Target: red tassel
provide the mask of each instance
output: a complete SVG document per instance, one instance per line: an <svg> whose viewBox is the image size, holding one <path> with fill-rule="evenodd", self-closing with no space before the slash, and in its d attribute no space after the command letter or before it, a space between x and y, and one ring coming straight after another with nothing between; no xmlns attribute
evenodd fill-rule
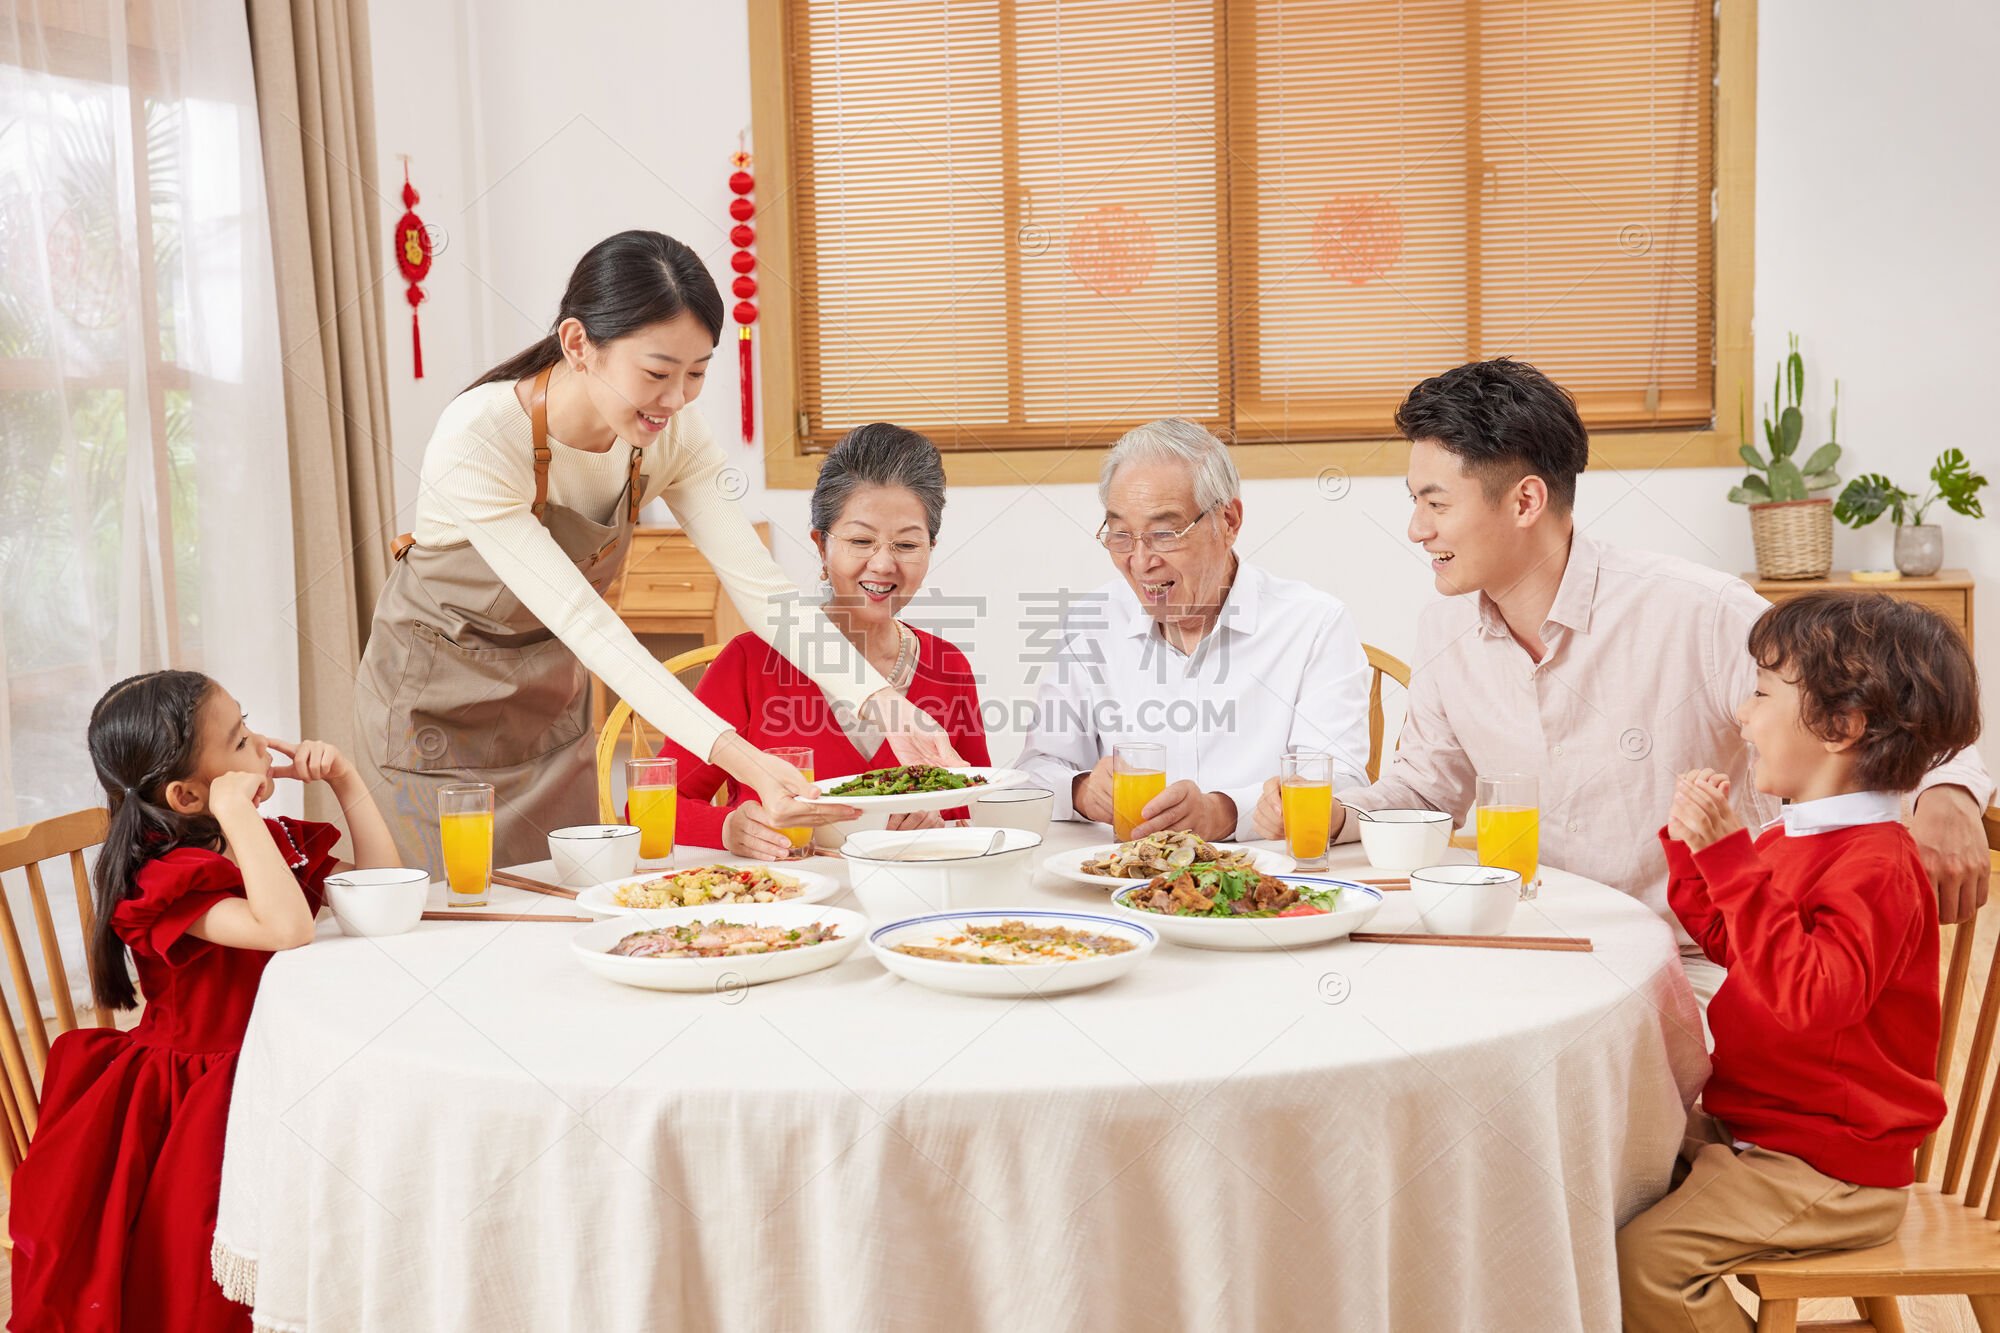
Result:
<svg viewBox="0 0 2000 1333"><path fill-rule="evenodd" d="M741 431L743 443L748 444L753 441L755 427L753 381L752 331L748 326L739 328L739 376Z"/></svg>
<svg viewBox="0 0 2000 1333"><path fill-rule="evenodd" d="M412 340L414 371L414 378L421 380L424 376L419 319L417 311L413 306L412 313Z"/></svg>

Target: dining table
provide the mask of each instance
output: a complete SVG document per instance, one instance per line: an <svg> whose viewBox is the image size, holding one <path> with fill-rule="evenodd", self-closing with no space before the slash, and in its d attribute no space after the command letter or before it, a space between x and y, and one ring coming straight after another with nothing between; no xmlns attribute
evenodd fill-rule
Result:
<svg viewBox="0 0 2000 1333"><path fill-rule="evenodd" d="M216 1273L261 1330L1066 1329L1616 1330L1615 1230L1667 1191L1689 1104L1708 1072L1703 1030L1669 924L1623 892L1547 867L1538 897L1520 904L1508 933L1589 940L1588 951L1434 947L1346 940L1275 951L1215 951L1162 942L1132 973L1099 988L1054 996L969 997L933 991L888 973L864 941L839 965L792 979L688 995L624 987L581 966L566 922L426 919L405 934L348 938L327 918L310 946L274 956L263 975L233 1087L214 1249ZM1109 911L1107 889L1053 876L1032 859L1009 908ZM488 913L571 917L571 900L496 886ZM1411 892L1388 889L1370 932L1420 931ZM1105 825L1056 822L1039 856L1111 840ZM1334 848L1328 875L1373 875L1356 843ZM800 862L839 881L835 906L856 906L839 857ZM741 859L682 846L674 868ZM550 862L511 868L553 882Z"/></svg>

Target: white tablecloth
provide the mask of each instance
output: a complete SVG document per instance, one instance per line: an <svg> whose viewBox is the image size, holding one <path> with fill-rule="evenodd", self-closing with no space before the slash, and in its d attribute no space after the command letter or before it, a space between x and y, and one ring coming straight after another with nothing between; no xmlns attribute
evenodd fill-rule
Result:
<svg viewBox="0 0 2000 1333"><path fill-rule="evenodd" d="M1221 953L1162 946L1135 974L1105 988L1050 1000L986 1001L940 995L890 977L862 946L837 969L720 996L640 992L595 977L571 958L566 925L427 923L398 938L323 938L271 962L257 1000L230 1109L217 1263L254 1291L258 1327L323 1333L398 1330L1350 1328L1417 1331L1615 1329L1614 1228L1666 1190L1685 1113L1707 1070L1699 1022L1667 925L1615 891L1551 871L1540 899L1517 914L1513 933L1588 935L1593 954L1335 944L1288 953ZM1023 904L1089 905L1098 893L1038 876ZM1407 894L1392 893L1372 929L1414 925ZM1057 825L1049 849L1103 840L1102 827ZM511 909L566 912L562 901L508 892L495 900ZM1359 849L1340 849L1335 866L1359 867Z"/></svg>

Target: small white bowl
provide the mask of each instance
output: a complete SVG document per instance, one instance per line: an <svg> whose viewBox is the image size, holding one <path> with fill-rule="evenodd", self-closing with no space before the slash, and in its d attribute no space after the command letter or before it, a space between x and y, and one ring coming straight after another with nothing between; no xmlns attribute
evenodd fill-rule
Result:
<svg viewBox="0 0 2000 1333"><path fill-rule="evenodd" d="M987 828L1013 828L1040 835L1045 834L1052 819L1053 793L1046 788L1019 787L1002 789L982 796L970 808L971 825Z"/></svg>
<svg viewBox="0 0 2000 1333"><path fill-rule="evenodd" d="M1517 871L1482 865L1450 864L1417 868L1410 872L1412 897L1424 929L1432 934L1499 935L1506 932L1519 901L1521 878Z"/></svg>
<svg viewBox="0 0 2000 1333"><path fill-rule="evenodd" d="M1366 812L1351 809L1347 816L1357 822L1364 850L1371 865L1385 871L1406 872L1441 863L1449 845L1453 819L1448 813L1423 809L1391 809Z"/></svg>
<svg viewBox="0 0 2000 1333"><path fill-rule="evenodd" d="M604 824L565 827L548 834L548 844L558 883L565 887L579 889L632 876L636 870L641 834L638 828L630 825Z"/></svg>
<svg viewBox="0 0 2000 1333"><path fill-rule="evenodd" d="M1040 835L1020 829L944 828L909 831L876 830L853 833L841 850L849 866L851 887L864 912L877 925L935 913L1007 907L1020 902L1032 876L1032 853L1043 843ZM999 851L987 853L996 831L1004 836ZM937 859L905 859L913 854Z"/></svg>
<svg viewBox="0 0 2000 1333"><path fill-rule="evenodd" d="M386 936L408 932L418 924L427 902L431 880L427 870L410 868L351 869L331 875L325 881L327 901L343 933L352 936Z"/></svg>

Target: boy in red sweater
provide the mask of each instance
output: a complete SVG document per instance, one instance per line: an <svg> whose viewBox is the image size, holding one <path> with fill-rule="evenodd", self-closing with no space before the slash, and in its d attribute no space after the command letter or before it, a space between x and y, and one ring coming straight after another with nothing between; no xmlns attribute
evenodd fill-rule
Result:
<svg viewBox="0 0 2000 1333"><path fill-rule="evenodd" d="M1662 838L1670 862L1670 904L1695 941L1729 973L1707 1011L1714 1040L1712 1074L1690 1119L1672 1192L1621 1229L1616 1241L1627 1330L1753 1330L1721 1276L1748 1259L1862 1248L1890 1240L1903 1218L1918 1143L1943 1119L1945 1104L1933 1074L1940 1029L1937 902L1902 818L1901 798L1935 762L1977 739L1977 674L1963 641L1942 616L1884 595L1827 592L1801 596L1767 611L1750 633L1759 682L1736 716L1754 751L1757 788L1787 800L1782 819L1753 840L1731 808L1727 779L1707 769L1681 776Z"/></svg>

